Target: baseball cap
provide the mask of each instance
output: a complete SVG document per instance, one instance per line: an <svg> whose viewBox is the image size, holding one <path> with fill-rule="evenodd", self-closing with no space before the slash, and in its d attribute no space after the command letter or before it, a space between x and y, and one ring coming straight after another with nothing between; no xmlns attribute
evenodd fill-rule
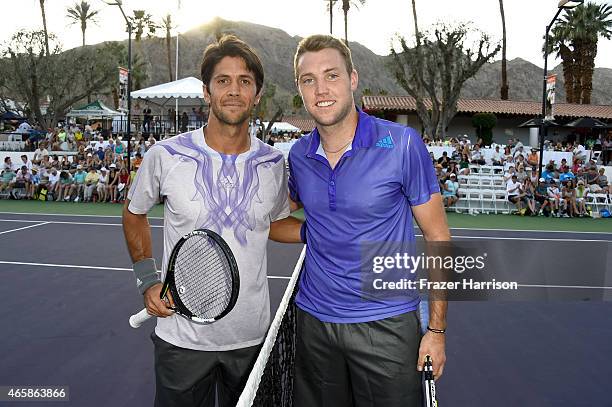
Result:
<svg viewBox="0 0 612 407"><path fill-rule="evenodd" d="M79 166L78 164L76 168L78 169L82 169L83 168L82 165L79 164Z"/></svg>
<svg viewBox="0 0 612 407"><path fill-rule="evenodd" d="M116 164L112 163L109 167L110 168L116 168Z"/></svg>
<svg viewBox="0 0 612 407"><path fill-rule="evenodd" d="M100 170L100 171L105 172L108 170L104 167L103 166Z"/></svg>
<svg viewBox="0 0 612 407"><path fill-rule="evenodd" d="M92 157L92 154L90 153L87 154L88 157Z"/></svg>
<svg viewBox="0 0 612 407"><path fill-rule="evenodd" d="M451 173L450 176L452 178L456 177L457 176L453 173Z"/></svg>
<svg viewBox="0 0 612 407"><path fill-rule="evenodd" d="M545 182L545 179L543 178L539 178L539 182Z"/></svg>

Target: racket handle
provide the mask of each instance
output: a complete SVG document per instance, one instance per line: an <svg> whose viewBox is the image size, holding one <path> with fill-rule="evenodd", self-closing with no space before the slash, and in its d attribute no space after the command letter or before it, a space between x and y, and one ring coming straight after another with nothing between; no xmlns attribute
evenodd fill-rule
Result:
<svg viewBox="0 0 612 407"><path fill-rule="evenodd" d="M136 314L132 315L129 319L129 323L132 328L138 328L145 322L153 316L148 313L146 308L143 308L141 311Z"/></svg>

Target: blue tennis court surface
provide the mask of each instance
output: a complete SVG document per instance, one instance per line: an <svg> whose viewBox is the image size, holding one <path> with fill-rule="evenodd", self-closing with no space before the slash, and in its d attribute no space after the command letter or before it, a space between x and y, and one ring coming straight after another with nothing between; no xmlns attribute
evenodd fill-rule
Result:
<svg viewBox="0 0 612 407"><path fill-rule="evenodd" d="M0 341L0 386L49 385L70 387L70 402L45 402L44 406L151 406L154 394L153 348L149 337L154 323L148 323L138 330L129 328L128 316L142 308L142 300L136 290L119 217L0 214L0 296L5 304L0 310L2 333ZM612 372L612 302L552 302L454 302L449 304L447 344L447 363L444 375L438 383L440 406L612 406L609 389ZM283 245L270 242L268 263L269 281L272 309L277 307L302 245ZM609 269L612 234L593 233L463 230L453 230L453 235L477 239L559 239L605 241L608 246L607 264ZM161 265L162 241L162 219L151 219L154 252ZM37 405L41 403L19 402L18 406ZM521 256L515 254L507 261L514 261ZM554 253L545 255L563 256L572 254Z"/></svg>

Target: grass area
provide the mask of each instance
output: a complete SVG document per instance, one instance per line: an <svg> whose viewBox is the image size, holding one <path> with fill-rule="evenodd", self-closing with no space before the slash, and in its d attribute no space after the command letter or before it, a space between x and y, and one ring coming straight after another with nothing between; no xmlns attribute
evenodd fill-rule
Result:
<svg viewBox="0 0 612 407"><path fill-rule="evenodd" d="M549 230L595 232L612 232L612 219L566 218L524 217L512 215L483 215L475 216L452 213L447 213L449 227L453 228L496 229L521 230ZM56 202L0 200L0 212L33 213L47 213L73 215L93 215L120 216L122 211L122 205L107 203L80 203ZM156 205L148 216L155 217L163 217L163 209L162 205ZM303 210L294 213L296 217L303 218Z"/></svg>

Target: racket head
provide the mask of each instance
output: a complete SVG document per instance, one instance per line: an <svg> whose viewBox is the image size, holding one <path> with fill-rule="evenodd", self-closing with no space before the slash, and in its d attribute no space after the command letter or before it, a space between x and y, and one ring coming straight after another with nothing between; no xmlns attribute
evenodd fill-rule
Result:
<svg viewBox="0 0 612 407"><path fill-rule="evenodd" d="M205 324L214 322L226 316L233 308L238 298L240 283L238 268L235 258L229 246L219 234L206 229L200 229L192 232L180 239L174 247L169 259L166 279L160 296L165 297L169 291L172 295L177 313L197 323Z"/></svg>

